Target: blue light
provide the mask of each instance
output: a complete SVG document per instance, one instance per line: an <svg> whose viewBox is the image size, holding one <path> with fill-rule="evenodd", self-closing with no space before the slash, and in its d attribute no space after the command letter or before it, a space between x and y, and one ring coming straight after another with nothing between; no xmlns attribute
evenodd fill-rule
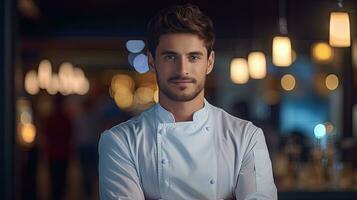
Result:
<svg viewBox="0 0 357 200"><path fill-rule="evenodd" d="M145 46L145 45L144 41L140 40L130 40L126 42L126 48L127 48L129 52L133 53L137 53L143 50Z"/></svg>
<svg viewBox="0 0 357 200"><path fill-rule="evenodd" d="M326 134L326 129L324 125L323 124L319 124L315 126L314 130L314 134L317 139L319 139L323 138Z"/></svg>
<svg viewBox="0 0 357 200"><path fill-rule="evenodd" d="M140 53L129 53L128 56L128 61L131 66L135 66L134 65L133 63L136 56L140 55Z"/></svg>
<svg viewBox="0 0 357 200"><path fill-rule="evenodd" d="M140 54L136 56L133 61L133 65L136 71L138 71L140 73L147 73L145 72L149 71L148 61L148 57L147 56L143 54Z"/></svg>

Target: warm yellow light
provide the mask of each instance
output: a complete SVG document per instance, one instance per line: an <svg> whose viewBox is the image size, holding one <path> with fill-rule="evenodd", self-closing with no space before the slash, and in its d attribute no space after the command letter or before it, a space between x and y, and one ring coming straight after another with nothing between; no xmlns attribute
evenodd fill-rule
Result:
<svg viewBox="0 0 357 200"><path fill-rule="evenodd" d="M49 94L54 95L59 91L60 87L60 83L59 78L57 74L53 74L51 79L50 82L50 83L46 90Z"/></svg>
<svg viewBox="0 0 357 200"><path fill-rule="evenodd" d="M154 90L148 87L139 87L135 92L135 97L137 101L138 104L146 104L150 103L154 101Z"/></svg>
<svg viewBox="0 0 357 200"><path fill-rule="evenodd" d="M132 77L128 75L124 74L118 74L114 76L111 81L111 88L114 93L118 90L118 87L123 86L127 87L131 92L133 92L135 88L135 83Z"/></svg>
<svg viewBox="0 0 357 200"><path fill-rule="evenodd" d="M85 75L82 69L80 68L75 67L73 70L73 76L76 80L77 79L85 78Z"/></svg>
<svg viewBox="0 0 357 200"><path fill-rule="evenodd" d="M291 42L289 38L289 37L280 36L276 36L273 40L273 57L272 59L273 63L275 66L284 67L290 66L292 63L292 57Z"/></svg>
<svg viewBox="0 0 357 200"><path fill-rule="evenodd" d="M330 23L329 38L329 42L331 46L336 47L348 47L351 45L350 30L350 25L349 16L347 12L331 12L330 15Z"/></svg>
<svg viewBox="0 0 357 200"><path fill-rule="evenodd" d="M27 124L32 122L32 117L29 112L25 111L21 113L20 116L20 122L23 124Z"/></svg>
<svg viewBox="0 0 357 200"><path fill-rule="evenodd" d="M293 90L295 88L296 82L295 77L293 75L287 74L283 76L281 80L281 85L284 90L289 91Z"/></svg>
<svg viewBox="0 0 357 200"><path fill-rule="evenodd" d="M47 88L50 83L51 78L52 74L52 68L51 64L49 60L44 60L40 62L38 69L38 79L40 88L45 89Z"/></svg>
<svg viewBox="0 0 357 200"><path fill-rule="evenodd" d="M327 62L332 60L333 56L333 52L332 48L326 43L323 42L319 43L318 43L313 46L312 51L313 58L318 62Z"/></svg>
<svg viewBox="0 0 357 200"><path fill-rule="evenodd" d="M63 95L67 95L72 93L73 91L73 86L72 88L73 80L74 69L73 64L72 64L68 62L65 62L61 64L59 68L59 73L58 73L60 84L60 91Z"/></svg>
<svg viewBox="0 0 357 200"><path fill-rule="evenodd" d="M39 84L37 74L35 70L31 70L26 74L24 84L25 89L29 94L34 95L38 93L40 89L39 86Z"/></svg>
<svg viewBox="0 0 357 200"><path fill-rule="evenodd" d="M327 76L325 80L326 87L330 90L334 90L338 87L339 83L338 77L336 75L332 74L331 74Z"/></svg>
<svg viewBox="0 0 357 200"><path fill-rule="evenodd" d="M233 58L230 65L230 73L231 79L234 83L239 84L243 84L248 82L249 78L249 73L247 60L243 58Z"/></svg>
<svg viewBox="0 0 357 200"><path fill-rule="evenodd" d="M266 63L266 59L264 53L260 52L252 52L248 55L248 59L249 73L251 78L256 79L261 79L265 78L267 71Z"/></svg>
<svg viewBox="0 0 357 200"><path fill-rule="evenodd" d="M131 91L126 87L121 85L116 89L118 89L114 95L114 98L115 102L119 108L124 109L130 108L132 106L133 102L133 95Z"/></svg>
<svg viewBox="0 0 357 200"><path fill-rule="evenodd" d="M29 124L25 124L21 125L20 133L22 141L23 141L28 144L32 143L34 140L36 136L36 130L35 125L27 123Z"/></svg>
<svg viewBox="0 0 357 200"><path fill-rule="evenodd" d="M79 87L77 89L76 93L80 95L84 95L87 94L90 88L90 83L88 79L86 78L81 78L79 81Z"/></svg>
<svg viewBox="0 0 357 200"><path fill-rule="evenodd" d="M159 89L158 89L154 91L154 102L157 103L159 102Z"/></svg>

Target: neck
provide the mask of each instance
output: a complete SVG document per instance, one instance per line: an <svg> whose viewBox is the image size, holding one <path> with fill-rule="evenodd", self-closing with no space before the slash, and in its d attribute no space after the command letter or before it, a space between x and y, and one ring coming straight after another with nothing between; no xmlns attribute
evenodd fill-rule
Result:
<svg viewBox="0 0 357 200"><path fill-rule="evenodd" d="M166 95L162 94L162 92L159 93L159 102L161 106L167 110L172 113L175 119L175 122L188 121L192 121L194 112L195 112L200 109L204 106L204 90L202 90L195 98L189 101L176 101L169 99Z"/></svg>

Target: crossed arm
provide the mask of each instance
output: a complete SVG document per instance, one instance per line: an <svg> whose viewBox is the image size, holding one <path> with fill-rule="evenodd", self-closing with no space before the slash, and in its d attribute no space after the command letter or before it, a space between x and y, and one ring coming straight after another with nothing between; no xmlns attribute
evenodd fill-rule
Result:
<svg viewBox="0 0 357 200"><path fill-rule="evenodd" d="M135 165L126 142L110 131L106 131L101 136L99 143L99 192L101 200L145 200L145 197ZM257 132L253 137L253 142L249 150L244 157L241 169L240 170L236 187L234 192L236 200L273 200L277 199L277 191L273 180L271 163L265 141L262 131L259 128Z"/></svg>

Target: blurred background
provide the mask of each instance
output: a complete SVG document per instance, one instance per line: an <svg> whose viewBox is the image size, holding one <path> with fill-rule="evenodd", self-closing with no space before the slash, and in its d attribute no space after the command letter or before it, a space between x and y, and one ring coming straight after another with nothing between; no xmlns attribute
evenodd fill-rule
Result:
<svg viewBox="0 0 357 200"><path fill-rule="evenodd" d="M0 144L0 199L34 199L38 200L57 199L98 199L97 145L101 132L140 113L158 101L155 75L148 72L145 39L146 23L157 11L172 4L189 2L198 5L214 22L216 33L216 61L214 70L206 80L206 99L215 106L221 107L233 115L252 121L264 130L273 166L275 181L279 191L279 199L357 199L357 43L356 22L357 0L311 0L189 1L172 1L68 0L2 0L0 13L1 37L0 66L1 82L0 101L1 105Z"/></svg>

